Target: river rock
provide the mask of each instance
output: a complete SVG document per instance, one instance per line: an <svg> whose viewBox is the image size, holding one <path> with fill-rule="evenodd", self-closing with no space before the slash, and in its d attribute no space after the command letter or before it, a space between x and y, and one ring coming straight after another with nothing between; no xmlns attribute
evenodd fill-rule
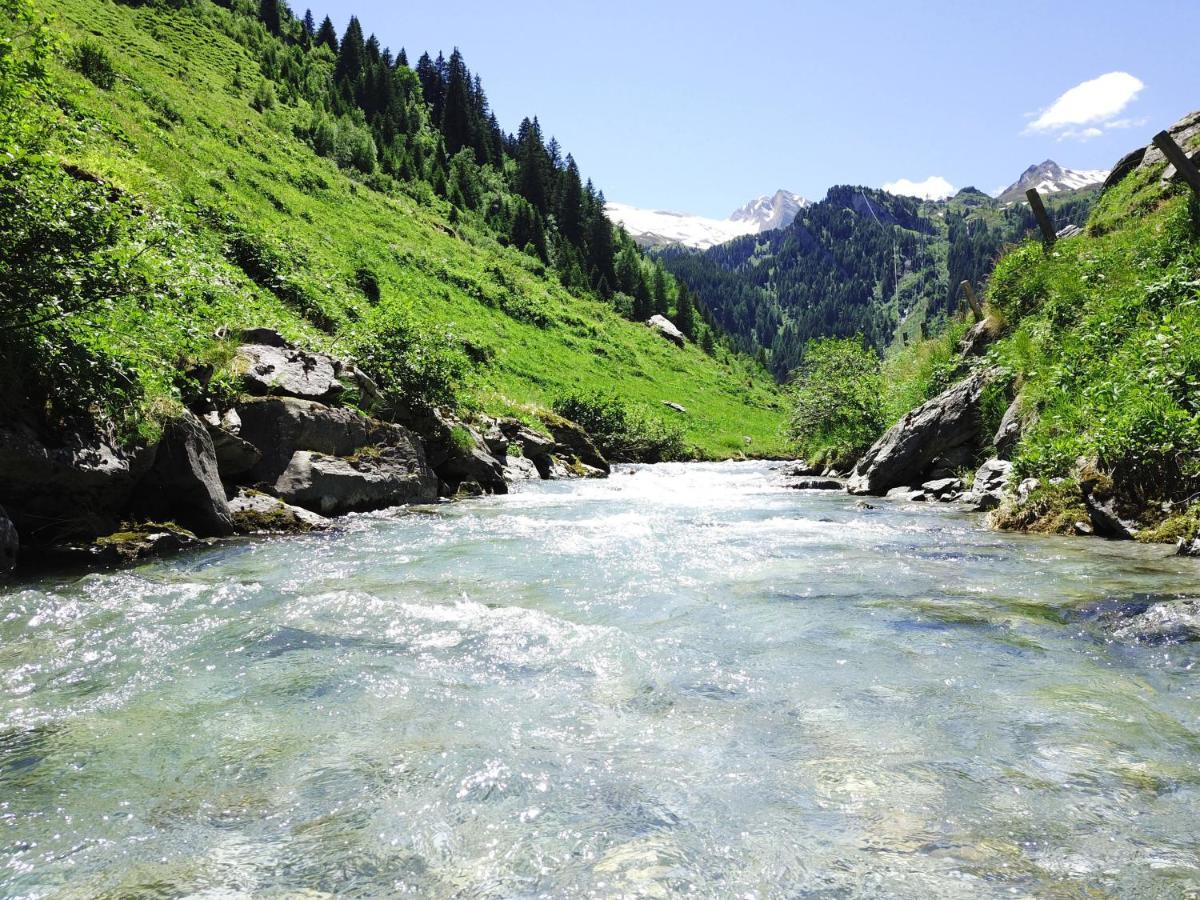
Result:
<svg viewBox="0 0 1200 900"><path fill-rule="evenodd" d="M317 512L324 516L379 509L405 504L435 502L438 494L438 478L428 467L419 451L406 453L399 447L387 447L359 457L341 458L305 451L297 451L288 466L275 483L274 492L286 503Z"/></svg>
<svg viewBox="0 0 1200 900"><path fill-rule="evenodd" d="M686 337L678 327L663 315L657 314L647 320L646 325L655 331L661 336L682 348L686 342Z"/></svg>
<svg viewBox="0 0 1200 900"><path fill-rule="evenodd" d="M936 459L950 451L979 446L981 425L980 402L984 389L997 377L995 370L985 369L975 373L906 415L871 447L855 467L848 485L850 493L882 495L893 487L920 483Z"/></svg>
<svg viewBox="0 0 1200 900"><path fill-rule="evenodd" d="M222 417L218 417L214 414L205 417L205 424L212 440L220 474L223 481L228 481L247 472L260 462L263 454L257 447L239 436L242 421L235 410L230 410Z"/></svg>
<svg viewBox="0 0 1200 900"><path fill-rule="evenodd" d="M942 502L950 502L961 498L964 486L961 480L956 477L946 477L925 482L921 486L922 491L932 498Z"/></svg>
<svg viewBox="0 0 1200 900"><path fill-rule="evenodd" d="M157 451L154 465L137 488L135 506L148 517L165 521L177 521L201 536L224 536L233 533L231 515L220 477L214 444L205 425L191 413L167 423Z"/></svg>
<svg viewBox="0 0 1200 900"><path fill-rule="evenodd" d="M802 477L817 476L822 474L822 470L803 460L796 460L783 471L784 477Z"/></svg>
<svg viewBox="0 0 1200 900"><path fill-rule="evenodd" d="M331 357L297 349L259 344L247 344L239 347L237 365L241 371L244 388L250 394L261 396L282 396L322 402L334 401L345 390L338 377L338 368Z"/></svg>
<svg viewBox="0 0 1200 900"><path fill-rule="evenodd" d="M584 429L577 424L555 414L543 412L540 416L555 441L555 453L570 459L574 458L584 465L597 469L607 474L611 471L610 465L596 447Z"/></svg>
<svg viewBox="0 0 1200 900"><path fill-rule="evenodd" d="M236 409L241 420L240 437L258 449L262 455L260 461L245 473L245 480L254 483L272 484L288 465L296 451L303 450L334 456L348 456L367 444L372 439L373 422L352 409L330 407L316 402L287 397L243 400Z"/></svg>
<svg viewBox="0 0 1200 900"><path fill-rule="evenodd" d="M532 480L536 480L542 477L541 473L532 461L521 456L508 456L504 472L505 479L510 482L516 482Z"/></svg>
<svg viewBox="0 0 1200 900"><path fill-rule="evenodd" d="M2 507L0 507L0 580L11 573L15 569L19 550L19 537L15 527Z"/></svg>
<svg viewBox="0 0 1200 900"><path fill-rule="evenodd" d="M1180 540L1177 546L1177 556L1194 557L1200 558L1200 531L1196 535L1191 538L1184 538Z"/></svg>
<svg viewBox="0 0 1200 900"><path fill-rule="evenodd" d="M832 478L818 477L801 477L787 483L786 487L797 490L817 490L824 491L844 489L845 485L842 481Z"/></svg>
<svg viewBox="0 0 1200 900"><path fill-rule="evenodd" d="M1004 497L1013 466L1011 462L1000 459L990 459L981 465L977 471L970 492L963 498L968 502L973 504L977 511L986 511L998 508Z"/></svg>
<svg viewBox="0 0 1200 900"><path fill-rule="evenodd" d="M331 523L329 519L305 509L290 505L277 498L256 491L243 489L229 502L234 527L237 534L249 534L269 532L302 533L328 527Z"/></svg>
<svg viewBox="0 0 1200 900"><path fill-rule="evenodd" d="M551 438L532 429L516 419L502 419L499 423L499 428L509 443L520 447L523 457L531 462L536 468L541 478L546 479L550 477L550 472L553 463L551 457L556 445Z"/></svg>
<svg viewBox="0 0 1200 900"><path fill-rule="evenodd" d="M409 413L405 422L423 441L428 464L447 487L444 495L453 496L463 481L476 481L487 493L502 494L508 492L502 462L492 455L480 432L451 415L438 410L424 410Z"/></svg>
<svg viewBox="0 0 1200 900"><path fill-rule="evenodd" d="M1182 599L1153 604L1143 611L1127 618L1114 629L1114 634L1122 639L1155 645L1188 642L1200 640L1200 599Z"/></svg>
<svg viewBox="0 0 1200 900"><path fill-rule="evenodd" d="M928 497L923 489L906 486L901 486L890 489L886 493L886 498L893 500L900 500L912 502L924 502L928 500Z"/></svg>
<svg viewBox="0 0 1200 900"><path fill-rule="evenodd" d="M25 423L0 423L0 500L26 543L41 545L70 540L89 540L117 529L136 485L153 464L156 448L150 445L123 446L111 435L95 429L73 431L51 442Z"/></svg>

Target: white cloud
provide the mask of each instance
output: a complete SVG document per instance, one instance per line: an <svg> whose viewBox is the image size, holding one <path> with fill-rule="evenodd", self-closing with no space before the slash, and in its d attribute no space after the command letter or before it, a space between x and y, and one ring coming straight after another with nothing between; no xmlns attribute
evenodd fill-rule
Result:
<svg viewBox="0 0 1200 900"><path fill-rule="evenodd" d="M1086 140L1102 133L1096 126L1108 128L1125 127L1133 120L1115 118L1131 103L1144 88L1143 82L1127 72L1116 71L1105 74L1072 87L1060 96L1025 128L1025 133L1058 133L1060 138Z"/></svg>
<svg viewBox="0 0 1200 900"><path fill-rule="evenodd" d="M896 195L917 197L922 199L937 200L953 196L957 191L951 183L941 176L931 176L918 183L904 178L884 184L882 189L887 192Z"/></svg>

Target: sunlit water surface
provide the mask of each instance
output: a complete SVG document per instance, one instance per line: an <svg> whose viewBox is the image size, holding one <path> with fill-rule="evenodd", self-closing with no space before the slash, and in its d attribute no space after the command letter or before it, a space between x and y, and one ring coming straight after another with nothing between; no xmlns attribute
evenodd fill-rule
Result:
<svg viewBox="0 0 1200 900"><path fill-rule="evenodd" d="M295 895L764 897L789 896L1181 896L1200 887L1200 712L1196 645L1146 647L1108 640L1098 622L1066 611L1100 600L1195 591L1200 567L1155 548L995 535L961 511L884 503L869 511L843 495L786 491L765 463L625 468L607 481L534 484L511 496L351 519L336 533L231 545L123 572L20 583L0 596L0 896Z"/></svg>

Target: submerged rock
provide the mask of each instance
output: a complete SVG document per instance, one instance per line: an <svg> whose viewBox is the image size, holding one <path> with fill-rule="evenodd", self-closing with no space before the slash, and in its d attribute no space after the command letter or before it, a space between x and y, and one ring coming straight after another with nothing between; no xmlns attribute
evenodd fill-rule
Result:
<svg viewBox="0 0 1200 900"><path fill-rule="evenodd" d="M1200 533L1196 533L1198 534L1190 539L1186 538L1181 539L1177 546L1177 556L1196 557L1200 558Z"/></svg>
<svg viewBox="0 0 1200 900"><path fill-rule="evenodd" d="M1122 639L1151 644L1180 643L1200 640L1200 599L1181 599L1152 604L1144 610L1120 621L1113 630L1115 636Z"/></svg>
<svg viewBox="0 0 1200 900"><path fill-rule="evenodd" d="M797 490L819 490L823 491L842 490L846 487L843 482L835 478L817 477L801 477L787 483L786 487Z"/></svg>
<svg viewBox="0 0 1200 900"><path fill-rule="evenodd" d="M981 425L980 403L984 389L997 377L994 370L986 369L975 373L906 415L871 447L855 467L847 487L852 493L882 495L894 487L921 483L937 459L961 448L972 448L979 445Z"/></svg>
<svg viewBox="0 0 1200 900"><path fill-rule="evenodd" d="M97 539L90 548L77 548L80 552L72 554L79 561L88 561L105 565L123 565L147 560L205 544L195 533L170 523L148 523L110 534ZM69 551L65 558L73 558Z"/></svg>

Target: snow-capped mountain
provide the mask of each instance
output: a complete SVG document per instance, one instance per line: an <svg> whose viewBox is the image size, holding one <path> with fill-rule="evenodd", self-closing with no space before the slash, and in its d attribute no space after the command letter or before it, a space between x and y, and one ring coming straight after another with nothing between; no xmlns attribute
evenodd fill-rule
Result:
<svg viewBox="0 0 1200 900"><path fill-rule="evenodd" d="M605 207L611 221L623 226L640 246L646 247L679 244L699 249L706 249L745 234L753 234L790 225L800 210L809 202L797 194L780 190L773 195L759 197L734 212L729 218L721 220L668 211L640 209L627 204L610 202Z"/></svg>
<svg viewBox="0 0 1200 900"><path fill-rule="evenodd" d="M1052 160L1048 159L1039 164L1032 165L1024 171L1017 181L997 195L1001 201L1024 200L1026 189L1035 188L1042 194L1047 194L1076 189L1103 182L1110 172L1104 170L1078 170L1064 169Z"/></svg>

